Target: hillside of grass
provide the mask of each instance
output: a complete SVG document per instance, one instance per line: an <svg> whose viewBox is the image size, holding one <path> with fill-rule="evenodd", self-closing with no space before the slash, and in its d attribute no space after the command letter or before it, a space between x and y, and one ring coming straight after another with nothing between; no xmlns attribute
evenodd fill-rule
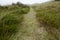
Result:
<svg viewBox="0 0 60 40"><path fill-rule="evenodd" d="M48 33L47 38L46 36L47 39L45 40L60 40L60 1L54 1L52 2L44 3L39 5L39 3L36 7L36 5L32 7L35 9L35 10L37 14L36 15L36 19L37 17L39 24L40 22L40 26L43 26L46 30Z"/></svg>
<svg viewBox="0 0 60 40"><path fill-rule="evenodd" d="M18 33L19 28L23 26L21 24L24 18L24 16L23 15L28 13L30 9L29 10L29 6L18 3L16 4L8 5L4 6L0 6L0 40L9 40L10 37L14 34L15 35L17 31Z"/></svg>

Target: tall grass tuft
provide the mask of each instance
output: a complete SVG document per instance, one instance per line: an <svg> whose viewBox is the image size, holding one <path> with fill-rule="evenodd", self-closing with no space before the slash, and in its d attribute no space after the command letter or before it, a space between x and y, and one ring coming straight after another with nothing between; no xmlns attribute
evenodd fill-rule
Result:
<svg viewBox="0 0 60 40"><path fill-rule="evenodd" d="M9 40L9 39L14 33L14 35L19 31L17 30L21 30L18 28L22 27L21 24L23 20L24 16L23 15L28 13L29 11L29 6L22 4L18 3L16 4L4 6L0 6L0 17L2 17L0 21L0 40Z"/></svg>

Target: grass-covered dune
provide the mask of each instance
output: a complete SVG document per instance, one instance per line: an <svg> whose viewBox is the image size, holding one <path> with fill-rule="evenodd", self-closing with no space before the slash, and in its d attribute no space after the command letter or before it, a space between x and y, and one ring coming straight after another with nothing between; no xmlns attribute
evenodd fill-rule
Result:
<svg viewBox="0 0 60 40"><path fill-rule="evenodd" d="M2 6L0 6L0 40L10 40L8 39L19 30L17 29L21 27L21 24L23 20L24 16L23 15L28 13L29 11L29 6L21 4L19 2L16 4L13 3L12 5Z"/></svg>
<svg viewBox="0 0 60 40"><path fill-rule="evenodd" d="M60 1L53 1L55 2L51 2L40 4L41 5L37 4L39 5L37 6L32 7L34 8L37 14L36 13L36 18L37 18L39 23L42 24L43 27L46 28L46 29L48 33L47 37L45 37L49 40L60 40Z"/></svg>

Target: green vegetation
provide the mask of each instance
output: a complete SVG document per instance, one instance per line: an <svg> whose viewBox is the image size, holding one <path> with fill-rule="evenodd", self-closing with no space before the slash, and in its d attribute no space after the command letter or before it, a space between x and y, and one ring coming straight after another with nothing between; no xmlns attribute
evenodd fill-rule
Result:
<svg viewBox="0 0 60 40"><path fill-rule="evenodd" d="M36 8L34 8L37 13L36 16L40 24L42 24L44 27L44 29L45 27L48 33L48 35L47 35L49 38L50 39L46 38L49 40L60 40L59 36L60 38L59 34L60 36L59 32L60 33L59 29L60 31L60 2L51 2L43 4L42 4L39 6L33 6ZM56 30L57 30L57 31L56 32Z"/></svg>
<svg viewBox="0 0 60 40"><path fill-rule="evenodd" d="M60 0L54 0L56 1L60 1Z"/></svg>
<svg viewBox="0 0 60 40"><path fill-rule="evenodd" d="M15 35L17 31L18 32L19 29L17 28L20 28L22 25L21 24L23 20L24 16L23 18L23 15L28 13L29 9L29 6L18 3L16 4L14 4L6 6L0 6L0 40L9 40L9 39L14 33Z"/></svg>
<svg viewBox="0 0 60 40"><path fill-rule="evenodd" d="M1 32L0 35L1 36L0 39L2 36L2 39L0 40L9 40L6 38L8 38L14 33L17 31L17 26L19 22L19 20L13 16L9 14L10 15L7 15L0 20L0 29L1 27L0 32ZM6 37L7 36L9 37Z"/></svg>

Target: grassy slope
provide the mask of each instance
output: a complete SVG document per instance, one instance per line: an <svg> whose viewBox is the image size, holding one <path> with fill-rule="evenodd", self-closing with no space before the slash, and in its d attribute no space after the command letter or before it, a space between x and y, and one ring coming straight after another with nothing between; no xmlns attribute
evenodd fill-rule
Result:
<svg viewBox="0 0 60 40"><path fill-rule="evenodd" d="M36 16L40 24L44 25L44 26L46 29L48 33L47 38L47 40L60 40L60 30L59 32L60 28L60 2L50 2L48 3L44 3L37 6L34 6L35 11L37 12Z"/></svg>
<svg viewBox="0 0 60 40"><path fill-rule="evenodd" d="M22 6L18 5L10 5L8 6L4 6L0 7L0 40L8 40L8 39L11 35L16 33L18 30L16 29L21 27L21 21L22 23L24 16L23 18L23 14L25 14L29 11L29 7L25 6L25 7L21 5ZM19 26L18 27L18 25L19 25Z"/></svg>

